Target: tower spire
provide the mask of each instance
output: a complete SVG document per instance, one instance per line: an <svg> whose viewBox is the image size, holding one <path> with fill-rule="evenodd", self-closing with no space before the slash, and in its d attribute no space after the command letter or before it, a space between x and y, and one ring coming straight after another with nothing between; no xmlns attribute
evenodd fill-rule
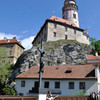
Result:
<svg viewBox="0 0 100 100"><path fill-rule="evenodd" d="M78 27L79 27L78 13L78 6L76 5L76 1L74 0L65 0L63 10L62 8L63 13L62 16L63 18L72 22L74 23L72 24Z"/></svg>

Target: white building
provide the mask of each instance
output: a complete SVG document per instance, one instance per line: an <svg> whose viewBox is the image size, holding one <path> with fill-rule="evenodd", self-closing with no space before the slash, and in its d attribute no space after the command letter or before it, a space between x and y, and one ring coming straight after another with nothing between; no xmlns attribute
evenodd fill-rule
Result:
<svg viewBox="0 0 100 100"><path fill-rule="evenodd" d="M99 86L100 82L99 77L100 77L100 73L99 69L100 69L97 65L96 68L94 65L88 64L86 65L76 65L60 66L48 66L44 67L44 71L42 76L43 78L42 84L42 88L49 90L50 90L54 93L57 95L66 96L70 96L78 94L82 92L83 91L85 91L88 96L92 91L98 92L100 91ZM38 87L39 71L39 67L35 66L33 66L28 70L24 72L16 77L16 84L15 88L18 94L22 94L26 96L32 94L30 95L34 95L32 93L32 87L34 91L34 88Z"/></svg>

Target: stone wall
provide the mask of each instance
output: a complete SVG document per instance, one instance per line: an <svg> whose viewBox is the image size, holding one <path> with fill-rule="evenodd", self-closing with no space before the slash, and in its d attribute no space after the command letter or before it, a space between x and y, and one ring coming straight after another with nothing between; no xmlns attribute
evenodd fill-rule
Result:
<svg viewBox="0 0 100 100"><path fill-rule="evenodd" d="M85 36L83 32L76 29L71 28L67 26L62 25L53 23L48 23L48 34L47 41L57 41L55 40L65 39L65 35L67 35L67 40L76 40L81 43L89 44L89 37ZM54 31L56 33L56 37L54 37ZM56 28L54 27L56 24ZM66 30L67 27L67 32Z"/></svg>
<svg viewBox="0 0 100 100"><path fill-rule="evenodd" d="M40 31L37 35L36 38L33 43L33 46L35 46L41 42L42 39L44 42L51 41L55 41L63 39L72 40L76 40L81 43L89 44L89 37L85 36L83 31L78 30L80 29L75 29L71 27L64 25L62 25L57 23L51 22L47 22L49 23L45 23L47 24L43 26ZM54 36L54 32L56 35L57 36ZM67 35L67 39L66 37Z"/></svg>

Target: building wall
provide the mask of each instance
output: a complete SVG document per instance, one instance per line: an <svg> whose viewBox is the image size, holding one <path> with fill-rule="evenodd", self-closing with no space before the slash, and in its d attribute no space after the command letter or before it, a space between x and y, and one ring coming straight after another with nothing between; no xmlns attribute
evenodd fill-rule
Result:
<svg viewBox="0 0 100 100"><path fill-rule="evenodd" d="M20 45L14 44L3 44L5 45L0 45L0 47L4 47L7 52L8 56L7 54L8 58L9 62L10 60L10 63L16 63L17 60L19 56L23 53L24 49L19 46ZM6 60L4 57L2 60Z"/></svg>
<svg viewBox="0 0 100 100"><path fill-rule="evenodd" d="M89 38L84 35L83 32L69 27L58 24L50 23L48 23L48 30L47 41L54 41L62 39L65 39L65 35L67 35L67 40L76 40L81 43L89 44ZM56 37L54 37L54 31L56 33ZM56 24L56 29L55 27ZM66 30L67 27L67 32Z"/></svg>
<svg viewBox="0 0 100 100"><path fill-rule="evenodd" d="M60 39L65 39L65 27L58 24L50 23L48 23L48 30L47 41L56 41ZM56 37L54 37L54 32L56 32ZM56 28L53 26L56 25Z"/></svg>
<svg viewBox="0 0 100 100"><path fill-rule="evenodd" d="M81 93L84 89L86 92L88 96L91 92L95 91L93 92L98 92L97 80L43 80L42 84L42 88L44 88L44 82L49 82L49 88L47 89L56 90L61 90L62 93L61 96L70 96L75 95ZM15 88L18 94L21 93L25 94L23 95L28 95L30 89L31 91L33 86L34 88L34 82L39 80L27 79L16 79L16 84ZM79 83L81 82L85 82L85 87L87 88L83 89L79 89ZM74 82L74 89L69 89L69 82ZM60 82L60 88L59 89L55 89L55 82ZM26 81L25 87L21 87L21 81Z"/></svg>
<svg viewBox="0 0 100 100"><path fill-rule="evenodd" d="M37 46L35 45L40 44L41 40L45 41L43 42L52 41L56 41L61 39L65 39L65 35L67 35L67 40L76 40L81 43L88 44L89 46L89 37L85 36L83 32L69 27L63 25L50 22L48 22L40 32L39 34L38 32L39 36L38 34L37 37L34 42L33 45L33 46ZM54 33L56 33L56 37L55 38ZM56 25L56 29L55 27Z"/></svg>
<svg viewBox="0 0 100 100"><path fill-rule="evenodd" d="M45 42L47 41L47 37L48 25L46 25L43 29L43 31L42 29L40 33L41 34L37 33L37 38L34 42L33 45L36 45L41 43L41 40ZM38 36L38 34L39 34L39 35Z"/></svg>

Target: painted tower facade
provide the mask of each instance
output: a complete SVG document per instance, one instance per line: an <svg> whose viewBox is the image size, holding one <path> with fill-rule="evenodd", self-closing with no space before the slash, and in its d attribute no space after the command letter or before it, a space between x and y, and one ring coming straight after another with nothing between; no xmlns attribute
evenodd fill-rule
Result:
<svg viewBox="0 0 100 100"><path fill-rule="evenodd" d="M73 26L79 27L79 23L78 14L78 6L76 5L76 1L74 0L65 0L63 10L62 8L63 14L62 15L63 19L65 19L69 21L73 22Z"/></svg>

